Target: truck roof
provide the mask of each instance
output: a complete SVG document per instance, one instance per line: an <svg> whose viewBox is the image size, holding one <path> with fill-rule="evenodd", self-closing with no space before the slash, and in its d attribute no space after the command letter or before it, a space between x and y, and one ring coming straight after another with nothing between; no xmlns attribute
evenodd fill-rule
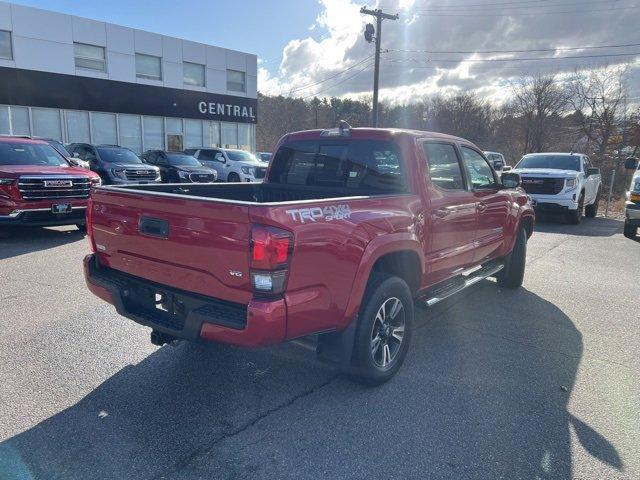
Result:
<svg viewBox="0 0 640 480"><path fill-rule="evenodd" d="M390 128L380 128L359 127L355 128L350 128L351 138L385 139L389 139L395 136L403 135L418 138L438 139L473 144L469 141L455 136L437 132L408 129ZM327 129L314 129L309 130L294 132L286 135L287 140L299 140L320 138L322 133Z"/></svg>
<svg viewBox="0 0 640 480"><path fill-rule="evenodd" d="M536 155L561 156L580 156L585 155L585 154L577 152L569 152L571 153L565 152L539 152L537 153L533 152L525 155L523 156Z"/></svg>
<svg viewBox="0 0 640 480"><path fill-rule="evenodd" d="M8 142L14 143L37 144L47 144L44 140L28 138L17 136L4 135L0 135L0 142L3 143L10 143Z"/></svg>

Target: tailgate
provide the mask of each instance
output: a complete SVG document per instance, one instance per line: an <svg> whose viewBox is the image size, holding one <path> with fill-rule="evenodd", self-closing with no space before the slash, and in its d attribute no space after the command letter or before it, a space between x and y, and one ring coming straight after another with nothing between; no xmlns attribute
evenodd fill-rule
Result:
<svg viewBox="0 0 640 480"><path fill-rule="evenodd" d="M249 249L250 225L247 206L224 202L186 198L153 195L137 190L97 189L92 193L93 209L93 236L100 263L123 272L176 288L234 302L245 303L251 299L251 290L249 270Z"/></svg>

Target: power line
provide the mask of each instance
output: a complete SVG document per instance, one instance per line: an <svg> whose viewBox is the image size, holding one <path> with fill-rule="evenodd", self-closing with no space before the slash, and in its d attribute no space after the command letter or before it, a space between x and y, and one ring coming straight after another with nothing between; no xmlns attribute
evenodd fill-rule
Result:
<svg viewBox="0 0 640 480"><path fill-rule="evenodd" d="M354 68L360 65L373 57L373 54L372 54L347 68L341 71L322 80L317 81L309 84L297 87L289 90L289 94L297 91L303 90L310 87L318 85L334 78L341 75Z"/></svg>
<svg viewBox="0 0 640 480"><path fill-rule="evenodd" d="M590 13L607 12L640 8L640 6L634 4L634 6L604 9L584 10L570 10L562 11L540 12L532 12L520 13L522 12L497 14L498 13L470 13L466 14L460 13L423 13L417 12L416 15L434 17L476 17L480 16L485 17L501 17L524 16L553 15L579 13Z"/></svg>
<svg viewBox="0 0 640 480"><path fill-rule="evenodd" d="M387 49L388 52L424 53L433 54L485 54L508 53L548 52L561 51L582 50L616 48L633 47L640 46L640 43L632 43L630 44L607 45L595 46L571 47L562 47L543 49L532 49L510 50L492 50L450 51L420 50L398 49Z"/></svg>
<svg viewBox="0 0 640 480"><path fill-rule="evenodd" d="M304 99L315 97L340 85L362 73L366 70L373 66L373 63L369 63L363 68L359 70L353 74L330 86L325 89L318 91L313 94L302 97Z"/></svg>
<svg viewBox="0 0 640 480"><path fill-rule="evenodd" d="M587 4L600 4L605 3L609 4L619 2L623 0L585 0L578 2L572 1L541 5L537 2L531 5L517 5L491 6L488 4L469 5L465 6L461 5L436 6L430 5L425 8L416 10L413 12L427 12L452 11L472 9L489 10L500 10L523 9L554 7L583 6Z"/></svg>
<svg viewBox="0 0 640 480"><path fill-rule="evenodd" d="M603 58L608 58L628 56L636 56L640 55L640 52L632 52L630 53L594 55L567 56L559 57L542 57L520 58L481 59L433 59L421 60L430 63L434 62L451 63L464 63L472 62L470 63L483 62L503 62L526 61L558 60L571 59ZM411 67L414 68L423 68L421 67Z"/></svg>

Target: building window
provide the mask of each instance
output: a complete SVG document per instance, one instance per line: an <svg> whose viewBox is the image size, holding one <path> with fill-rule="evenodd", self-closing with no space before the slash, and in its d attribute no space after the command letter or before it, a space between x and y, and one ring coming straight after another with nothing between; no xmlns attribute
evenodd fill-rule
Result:
<svg viewBox="0 0 640 480"><path fill-rule="evenodd" d="M120 142L120 146L128 148L138 154L142 154L142 140L141 117L136 115L118 115L119 128Z"/></svg>
<svg viewBox="0 0 640 480"><path fill-rule="evenodd" d="M238 144L239 148L248 151L252 150L252 134L251 130L253 126L250 124L238 124Z"/></svg>
<svg viewBox="0 0 640 480"><path fill-rule="evenodd" d="M183 80L185 85L189 85L203 87L205 86L205 69L204 65L197 64L193 63L185 62L183 64Z"/></svg>
<svg viewBox="0 0 640 480"><path fill-rule="evenodd" d="M204 146L209 147L220 147L220 123L211 121L204 121Z"/></svg>
<svg viewBox="0 0 640 480"><path fill-rule="evenodd" d="M66 126L67 134L67 139L69 143L90 143L89 113L81 111L65 111Z"/></svg>
<svg viewBox="0 0 640 480"><path fill-rule="evenodd" d="M163 117L143 117L144 137L144 150L164 149L164 136Z"/></svg>
<svg viewBox="0 0 640 480"><path fill-rule="evenodd" d="M60 111L56 109L47 109L33 108L32 111L33 132L34 136L38 136L46 138L50 138L61 141L62 139L62 135Z"/></svg>
<svg viewBox="0 0 640 480"><path fill-rule="evenodd" d="M245 72L238 71L232 70L227 70L227 90L231 91L242 92L246 92L246 76Z"/></svg>
<svg viewBox="0 0 640 480"><path fill-rule="evenodd" d="M184 141L185 145L185 148L194 147L199 147L203 146L203 129L201 120L197 120L185 119L185 137Z"/></svg>
<svg viewBox="0 0 640 480"><path fill-rule="evenodd" d="M105 51L104 47L97 46L80 43L74 43L75 66L79 68L103 72L106 72Z"/></svg>
<svg viewBox="0 0 640 480"><path fill-rule="evenodd" d="M13 59L12 50L11 32L7 31L0 30L0 58L11 60Z"/></svg>
<svg viewBox="0 0 640 480"><path fill-rule="evenodd" d="M117 136L116 115L108 113L91 113L91 119L93 143L98 144L106 144L113 145L117 144Z"/></svg>
<svg viewBox="0 0 640 480"><path fill-rule="evenodd" d="M9 106L0 106L0 134L7 135L11 134L10 127L9 110Z"/></svg>
<svg viewBox="0 0 640 480"><path fill-rule="evenodd" d="M234 123L221 123L221 143L223 147L228 148L237 148L238 144L238 124Z"/></svg>
<svg viewBox="0 0 640 480"><path fill-rule="evenodd" d="M161 65L161 58L154 56L135 53L136 69L136 77L155 80L162 80Z"/></svg>
<svg viewBox="0 0 640 480"><path fill-rule="evenodd" d="M31 133L30 128L29 111L27 107L17 107L11 106L10 108L12 131L12 135L30 135Z"/></svg>

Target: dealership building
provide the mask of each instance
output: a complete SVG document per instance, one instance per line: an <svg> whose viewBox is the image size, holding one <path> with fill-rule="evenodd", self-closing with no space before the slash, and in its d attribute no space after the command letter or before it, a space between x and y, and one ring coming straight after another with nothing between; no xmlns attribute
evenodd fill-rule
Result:
<svg viewBox="0 0 640 480"><path fill-rule="evenodd" d="M188 147L217 146L255 150L255 125L257 121L257 59L255 55L88 19L4 2L0 2L0 134L41 136L60 140L65 143L80 142L123 145L138 153L151 149L181 150Z"/></svg>

